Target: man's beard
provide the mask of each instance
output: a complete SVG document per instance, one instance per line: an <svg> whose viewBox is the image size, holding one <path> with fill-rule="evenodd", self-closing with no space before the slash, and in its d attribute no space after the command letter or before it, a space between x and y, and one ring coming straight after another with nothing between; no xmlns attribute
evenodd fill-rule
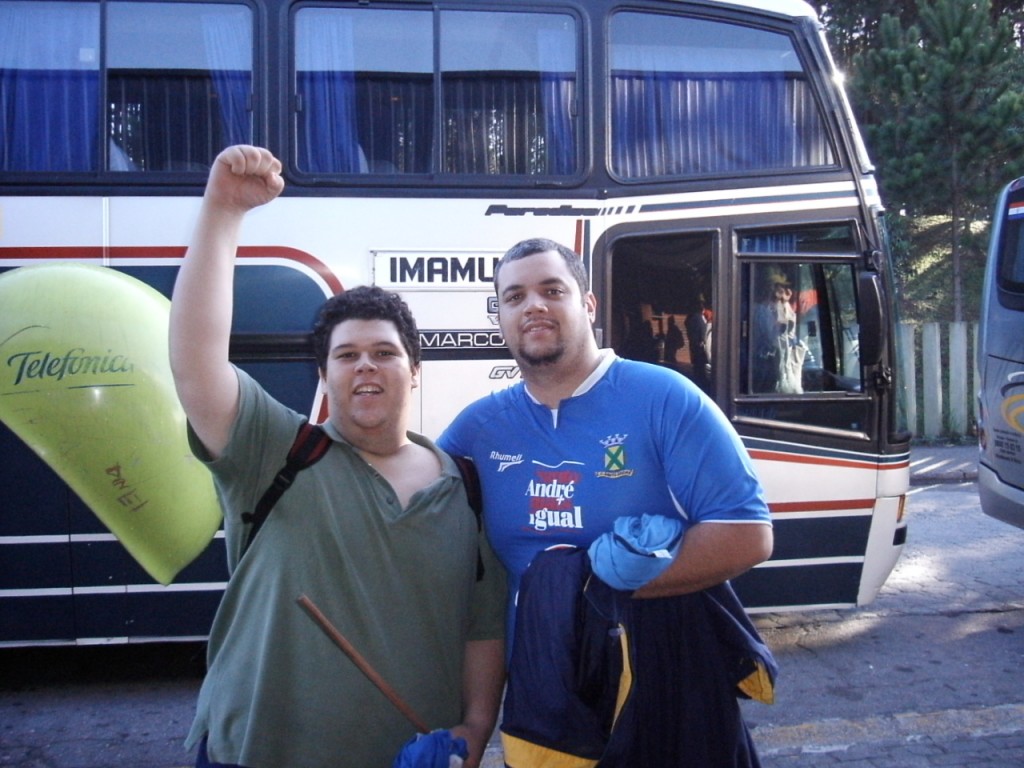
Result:
<svg viewBox="0 0 1024 768"><path fill-rule="evenodd" d="M565 353L565 348L561 344L556 347L541 354L533 354L520 347L518 358L520 364L533 368L538 368L558 363Z"/></svg>

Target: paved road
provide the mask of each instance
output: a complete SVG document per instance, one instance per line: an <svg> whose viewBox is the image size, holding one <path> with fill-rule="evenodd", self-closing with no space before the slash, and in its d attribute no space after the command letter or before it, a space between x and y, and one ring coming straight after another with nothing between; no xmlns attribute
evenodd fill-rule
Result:
<svg viewBox="0 0 1024 768"><path fill-rule="evenodd" d="M1024 539L1024 532L985 517L978 508L975 484L954 482L971 472L975 453L970 446L915 452L910 537L898 567L873 605L858 610L760 616L755 619L782 664L777 703L771 707L754 704L744 706L766 768L838 766L847 767L1024 766ZM152 647L0 650L0 767L35 768L175 768L189 763L182 741L189 725L202 672L202 645L168 645ZM495 745L487 757L486 768L501 768L500 752Z"/></svg>
<svg viewBox="0 0 1024 768"><path fill-rule="evenodd" d="M937 483L951 483L972 482L977 480L977 461L979 453L977 445L973 443L959 444L938 443L933 445L916 445L911 450L911 480L913 485L927 485Z"/></svg>
<svg viewBox="0 0 1024 768"><path fill-rule="evenodd" d="M763 616L755 619L783 668L776 706L749 705L745 708L766 768L789 766L1024 766L1024 562L1024 532L984 516L978 508L975 484L960 485L916 486L910 498L910 538L899 564L873 605L854 611Z"/></svg>
<svg viewBox="0 0 1024 768"><path fill-rule="evenodd" d="M0 766L23 768L112 768L119 766L138 768L173 768L191 761L182 744L194 713L196 695L202 678L204 645L193 643L130 646L12 649L0 650Z"/></svg>

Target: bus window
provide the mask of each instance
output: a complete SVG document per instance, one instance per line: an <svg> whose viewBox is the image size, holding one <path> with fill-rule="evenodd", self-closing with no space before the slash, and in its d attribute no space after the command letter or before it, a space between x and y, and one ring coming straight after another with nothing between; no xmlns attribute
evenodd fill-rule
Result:
<svg viewBox="0 0 1024 768"><path fill-rule="evenodd" d="M0 170L7 172L24 171L52 172L67 171L91 171L98 169L99 42L100 16L98 4L73 2L20 2L0 1L0 144Z"/></svg>
<svg viewBox="0 0 1024 768"><path fill-rule="evenodd" d="M0 170L42 172L207 170L215 154L226 144L252 141L252 122L249 107L252 65L251 13L245 6L184 3L150 3L12 2L0 1ZM101 79L105 79L108 113L100 120ZM101 45L101 8L106 15L105 38Z"/></svg>
<svg viewBox="0 0 1024 768"><path fill-rule="evenodd" d="M761 253L762 258L741 260L740 325L741 330L738 416L782 421L846 431L863 432L872 429L874 417L868 408L869 398L856 396L863 393L860 358L856 258L851 227L819 226L779 232L745 234L738 239L741 254ZM783 253L790 257L783 261L769 255Z"/></svg>
<svg viewBox="0 0 1024 768"><path fill-rule="evenodd" d="M439 38L435 38L433 13L422 10L303 8L296 15L297 139L300 171L326 174L565 175L577 172L576 119L577 47L575 21L565 14L482 11L440 11ZM441 64L435 78L435 59ZM441 126L437 125L439 99Z"/></svg>
<svg viewBox="0 0 1024 768"><path fill-rule="evenodd" d="M430 169L433 134L434 99L432 82L433 62L433 24L431 11L318 8L302 8L296 15L296 86L299 97L297 119L298 166L303 172L333 174L364 173L427 173Z"/></svg>
<svg viewBox="0 0 1024 768"><path fill-rule="evenodd" d="M1019 204L1006 214L1006 222L1003 226L1003 242L997 253L995 276L998 287L1004 292L1012 294L1024 294L1024 238L1021 233L1022 229L1021 224L1024 219L1024 214L1017 209L1024 207ZM1014 308L1019 310L1021 301L1007 302L1003 303L1015 304Z"/></svg>
<svg viewBox="0 0 1024 768"><path fill-rule="evenodd" d="M659 364L681 372L707 392L711 392L713 371L712 344L713 317L712 308L714 279L713 262L716 234L704 232L626 237L615 242L612 257L611 312L611 346L623 357Z"/></svg>
<svg viewBox="0 0 1024 768"><path fill-rule="evenodd" d="M744 296L750 297L745 315L749 329L747 344L748 375L744 377L745 390L751 394L798 394L828 391L855 391L860 388L858 346L858 329L852 264L758 263L749 265L744 272Z"/></svg>
<svg viewBox="0 0 1024 768"><path fill-rule="evenodd" d="M836 157L810 83L789 35L716 21L630 11L617 13L611 18L609 89L612 173L625 180L829 166L836 164Z"/></svg>
<svg viewBox="0 0 1024 768"><path fill-rule="evenodd" d="M222 147L238 143L252 143L253 130L250 104L252 88L252 13L246 6L221 4L116 2L107 4L106 59L109 110L108 171L206 171Z"/></svg>
<svg viewBox="0 0 1024 768"><path fill-rule="evenodd" d="M444 98L443 172L462 174L566 175L576 172L576 37L574 21L567 15L453 11L442 13L441 67Z"/></svg>

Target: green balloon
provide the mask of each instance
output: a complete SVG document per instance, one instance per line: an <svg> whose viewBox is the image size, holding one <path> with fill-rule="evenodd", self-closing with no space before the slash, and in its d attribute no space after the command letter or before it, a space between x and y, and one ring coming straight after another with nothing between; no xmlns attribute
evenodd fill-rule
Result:
<svg viewBox="0 0 1024 768"><path fill-rule="evenodd" d="M209 471L192 455L187 443L185 416L175 392L168 357L169 300L146 284L109 268L73 263L57 263L19 268L0 275L0 418L74 490L154 580L166 585L207 547L220 525L221 513Z"/></svg>

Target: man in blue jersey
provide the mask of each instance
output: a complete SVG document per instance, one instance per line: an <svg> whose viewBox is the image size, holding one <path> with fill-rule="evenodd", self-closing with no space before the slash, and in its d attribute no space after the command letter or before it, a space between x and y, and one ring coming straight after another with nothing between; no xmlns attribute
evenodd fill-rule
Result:
<svg viewBox="0 0 1024 768"><path fill-rule="evenodd" d="M445 450L474 458L481 476L487 533L510 578L509 638L512 642L508 693L535 697L530 707L506 706L503 736L538 731L537 750L509 760L510 740L506 738L506 762L512 766L535 764L554 751L599 758L601 766L749 766L759 764L739 709L717 627L738 621L744 635L771 660L726 583L771 556L773 540L770 518L761 488L738 436L717 406L685 377L667 368L623 359L597 346L592 329L596 305L581 258L570 249L545 239L517 243L494 270L500 329L522 373L523 382L477 401L462 412L438 441ZM567 545L589 552L594 574L625 596L634 638L630 717L617 718L609 746L558 744L557 730L542 723L523 723L549 693L517 689L517 679L534 675L515 656L527 647L558 646L559 619L537 621L538 606L560 588L555 580L545 594L519 595L517 616L515 600L525 574L543 551ZM724 588L733 617L721 620L715 609ZM577 632L579 612L565 620ZM513 627L528 614L531 626Z"/></svg>

